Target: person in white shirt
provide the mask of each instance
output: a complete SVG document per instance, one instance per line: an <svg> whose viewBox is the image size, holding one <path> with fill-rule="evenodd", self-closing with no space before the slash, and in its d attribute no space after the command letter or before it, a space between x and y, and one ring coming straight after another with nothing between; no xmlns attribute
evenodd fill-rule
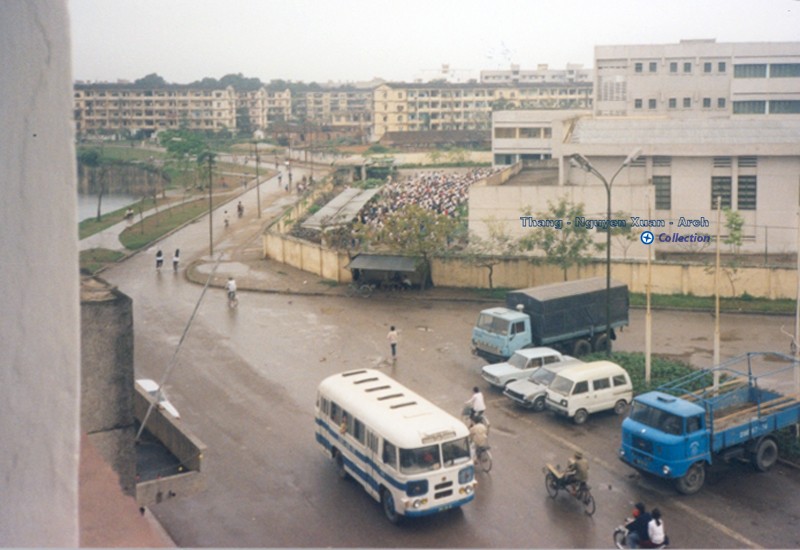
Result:
<svg viewBox="0 0 800 550"><path fill-rule="evenodd" d="M651 519L648 525L648 531L650 542L653 546L658 546L664 543L665 538L664 525L662 520L661 522L661 514L659 508L654 508L651 513Z"/></svg>
<svg viewBox="0 0 800 550"><path fill-rule="evenodd" d="M465 402L465 406L469 408L470 413L469 415L471 420L476 423L479 423L486 409L483 395L477 386L473 388L473 395Z"/></svg>

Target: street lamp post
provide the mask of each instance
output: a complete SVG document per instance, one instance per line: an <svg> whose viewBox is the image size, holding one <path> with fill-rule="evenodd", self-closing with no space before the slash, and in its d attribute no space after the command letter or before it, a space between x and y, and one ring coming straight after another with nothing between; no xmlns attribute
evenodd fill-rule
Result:
<svg viewBox="0 0 800 550"><path fill-rule="evenodd" d="M609 181L591 164L587 158L578 153L571 155L570 160L572 164L587 172L592 174L602 181L606 190L607 200L607 216L606 221L610 224L612 214L611 199L611 190L614 180L620 172L638 158L641 153L641 149L637 149L629 154L613 175ZM610 357L611 349L610 289L611 275L611 228L610 225L606 227L606 340L606 355Z"/></svg>
<svg viewBox="0 0 800 550"><path fill-rule="evenodd" d="M259 161L260 161L258 149L258 143L256 140L254 143L255 154L256 168L256 179L257 201L257 216L260 220L261 216L260 195Z"/></svg>

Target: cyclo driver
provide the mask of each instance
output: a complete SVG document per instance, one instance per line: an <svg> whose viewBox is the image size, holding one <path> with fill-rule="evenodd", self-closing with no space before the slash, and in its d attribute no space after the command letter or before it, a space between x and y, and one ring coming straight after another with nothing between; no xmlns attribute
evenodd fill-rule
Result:
<svg viewBox="0 0 800 550"><path fill-rule="evenodd" d="M584 457L581 451L576 451L572 459L569 460L564 479L565 483L569 485L573 494L579 490L584 490L588 481L589 475L589 463Z"/></svg>

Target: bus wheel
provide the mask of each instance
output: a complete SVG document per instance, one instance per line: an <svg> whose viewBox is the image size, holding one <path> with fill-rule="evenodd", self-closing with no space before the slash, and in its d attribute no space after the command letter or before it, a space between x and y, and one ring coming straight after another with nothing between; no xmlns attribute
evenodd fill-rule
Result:
<svg viewBox="0 0 800 550"><path fill-rule="evenodd" d="M385 488L381 488L381 502L385 516L392 524L396 523L400 520L400 516L397 512L395 508L394 498L389 490Z"/></svg>
<svg viewBox="0 0 800 550"><path fill-rule="evenodd" d="M336 468L337 474L339 478L344 480L348 479L349 475L346 470L344 463L344 459L341 453L337 451L334 451L334 459L336 464Z"/></svg>
<svg viewBox="0 0 800 550"><path fill-rule="evenodd" d="M752 458L752 462L757 471L764 472L768 470L777 462L778 456L778 447L775 441L770 438L763 438L758 444Z"/></svg>

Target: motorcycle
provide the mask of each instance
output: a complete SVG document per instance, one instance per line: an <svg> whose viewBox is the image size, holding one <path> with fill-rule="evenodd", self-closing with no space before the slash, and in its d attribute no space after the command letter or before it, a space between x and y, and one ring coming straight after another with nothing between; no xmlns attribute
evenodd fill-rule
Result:
<svg viewBox="0 0 800 550"><path fill-rule="evenodd" d="M613 533L613 540L616 548L624 549L628 548L628 529L625 527L632 522L634 518L626 518L623 524L616 527ZM641 542L638 546L640 548L661 549L668 548L669 544L669 537L665 536L664 542L662 544L656 545L648 541Z"/></svg>
<svg viewBox="0 0 800 550"><path fill-rule="evenodd" d="M547 464L543 471L545 474L545 483L547 491L550 497L555 499L559 491L563 490L569 493L572 497L577 499L583 505L585 514L590 516L594 514L596 507L595 501L592 495L588 484L575 482L567 476L567 472L561 470L560 465L554 466Z"/></svg>

